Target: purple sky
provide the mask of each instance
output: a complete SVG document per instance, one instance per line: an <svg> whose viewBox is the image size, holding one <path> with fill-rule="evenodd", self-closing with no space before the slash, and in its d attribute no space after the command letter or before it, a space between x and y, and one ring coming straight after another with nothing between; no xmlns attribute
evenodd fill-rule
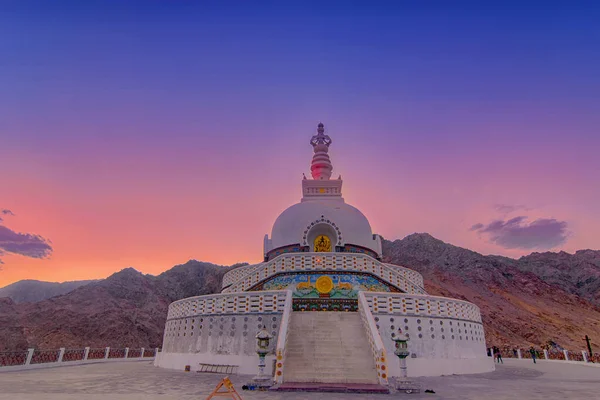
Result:
<svg viewBox="0 0 600 400"><path fill-rule="evenodd" d="M312 153L308 141L321 120L334 141L331 152L335 175L343 174L346 201L362 209L376 232L391 240L424 230L443 240L481 252L517 256L533 251L599 248L600 226L600 130L600 7L593 2L545 3L543 9L517 2L427 2L427 6L396 2L287 2L268 6L264 3L230 2L6 1L0 9L0 172L0 207L16 215L0 214L0 284L26 278L57 280L101 277L128 265L153 274L190 258L221 263L261 260L262 237L282 210L300 199L300 176L307 171ZM38 249L30 254L14 253L16 237L20 248Z"/></svg>

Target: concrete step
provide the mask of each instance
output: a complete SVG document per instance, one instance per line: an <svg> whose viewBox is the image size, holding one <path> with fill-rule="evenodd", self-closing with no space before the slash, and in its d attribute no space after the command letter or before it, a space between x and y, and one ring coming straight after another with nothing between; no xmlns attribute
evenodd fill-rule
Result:
<svg viewBox="0 0 600 400"><path fill-rule="evenodd" d="M358 313L314 312L294 312L291 316L287 346L284 373L284 382L308 382L378 384L375 366L368 339Z"/></svg>

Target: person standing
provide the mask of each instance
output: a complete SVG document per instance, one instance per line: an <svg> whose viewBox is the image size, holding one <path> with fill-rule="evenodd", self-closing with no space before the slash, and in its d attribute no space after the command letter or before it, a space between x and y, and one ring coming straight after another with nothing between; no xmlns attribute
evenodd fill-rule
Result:
<svg viewBox="0 0 600 400"><path fill-rule="evenodd" d="M533 360L533 363L536 364L536 352L532 345L529 350L530 353Z"/></svg>
<svg viewBox="0 0 600 400"><path fill-rule="evenodd" d="M499 348L496 349L497 354L496 352L497 362L499 363L503 363L501 352Z"/></svg>

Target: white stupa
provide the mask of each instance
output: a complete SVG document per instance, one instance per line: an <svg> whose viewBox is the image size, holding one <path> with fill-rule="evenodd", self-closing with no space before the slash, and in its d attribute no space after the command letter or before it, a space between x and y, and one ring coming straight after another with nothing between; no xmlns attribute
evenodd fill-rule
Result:
<svg viewBox="0 0 600 400"><path fill-rule="evenodd" d="M408 336L407 376L429 376L486 372L494 370L493 362L486 354L484 333L479 308L470 302L428 295L424 290L422 275L410 269L382 262L381 238L373 233L368 219L357 209L343 201L341 178L331 179L333 168L328 152L332 141L325 133L323 124L319 124L317 133L310 141L314 151L311 167L312 179L302 179L303 199L282 212L273 225L270 237L264 236L264 262L231 270L224 276L221 294L193 297L174 302L169 307L162 350L154 361L159 367L199 370L201 365L233 365L240 374L256 374L258 370L255 335L265 325L274 337L266 368L278 384L310 382L387 385L389 377L400 376L399 361L394 354L395 338Z"/></svg>

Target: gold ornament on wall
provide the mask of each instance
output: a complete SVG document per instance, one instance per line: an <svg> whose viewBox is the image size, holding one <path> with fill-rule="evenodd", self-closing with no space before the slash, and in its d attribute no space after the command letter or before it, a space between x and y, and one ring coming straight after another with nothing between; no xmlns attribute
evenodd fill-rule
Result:
<svg viewBox="0 0 600 400"><path fill-rule="evenodd" d="M333 281L330 276L320 276L316 281L315 286L318 292L324 294L328 293L332 290L334 286Z"/></svg>
<svg viewBox="0 0 600 400"><path fill-rule="evenodd" d="M332 248L331 241L329 237L325 235L320 235L315 238L314 243L314 251L317 252L331 252Z"/></svg>

